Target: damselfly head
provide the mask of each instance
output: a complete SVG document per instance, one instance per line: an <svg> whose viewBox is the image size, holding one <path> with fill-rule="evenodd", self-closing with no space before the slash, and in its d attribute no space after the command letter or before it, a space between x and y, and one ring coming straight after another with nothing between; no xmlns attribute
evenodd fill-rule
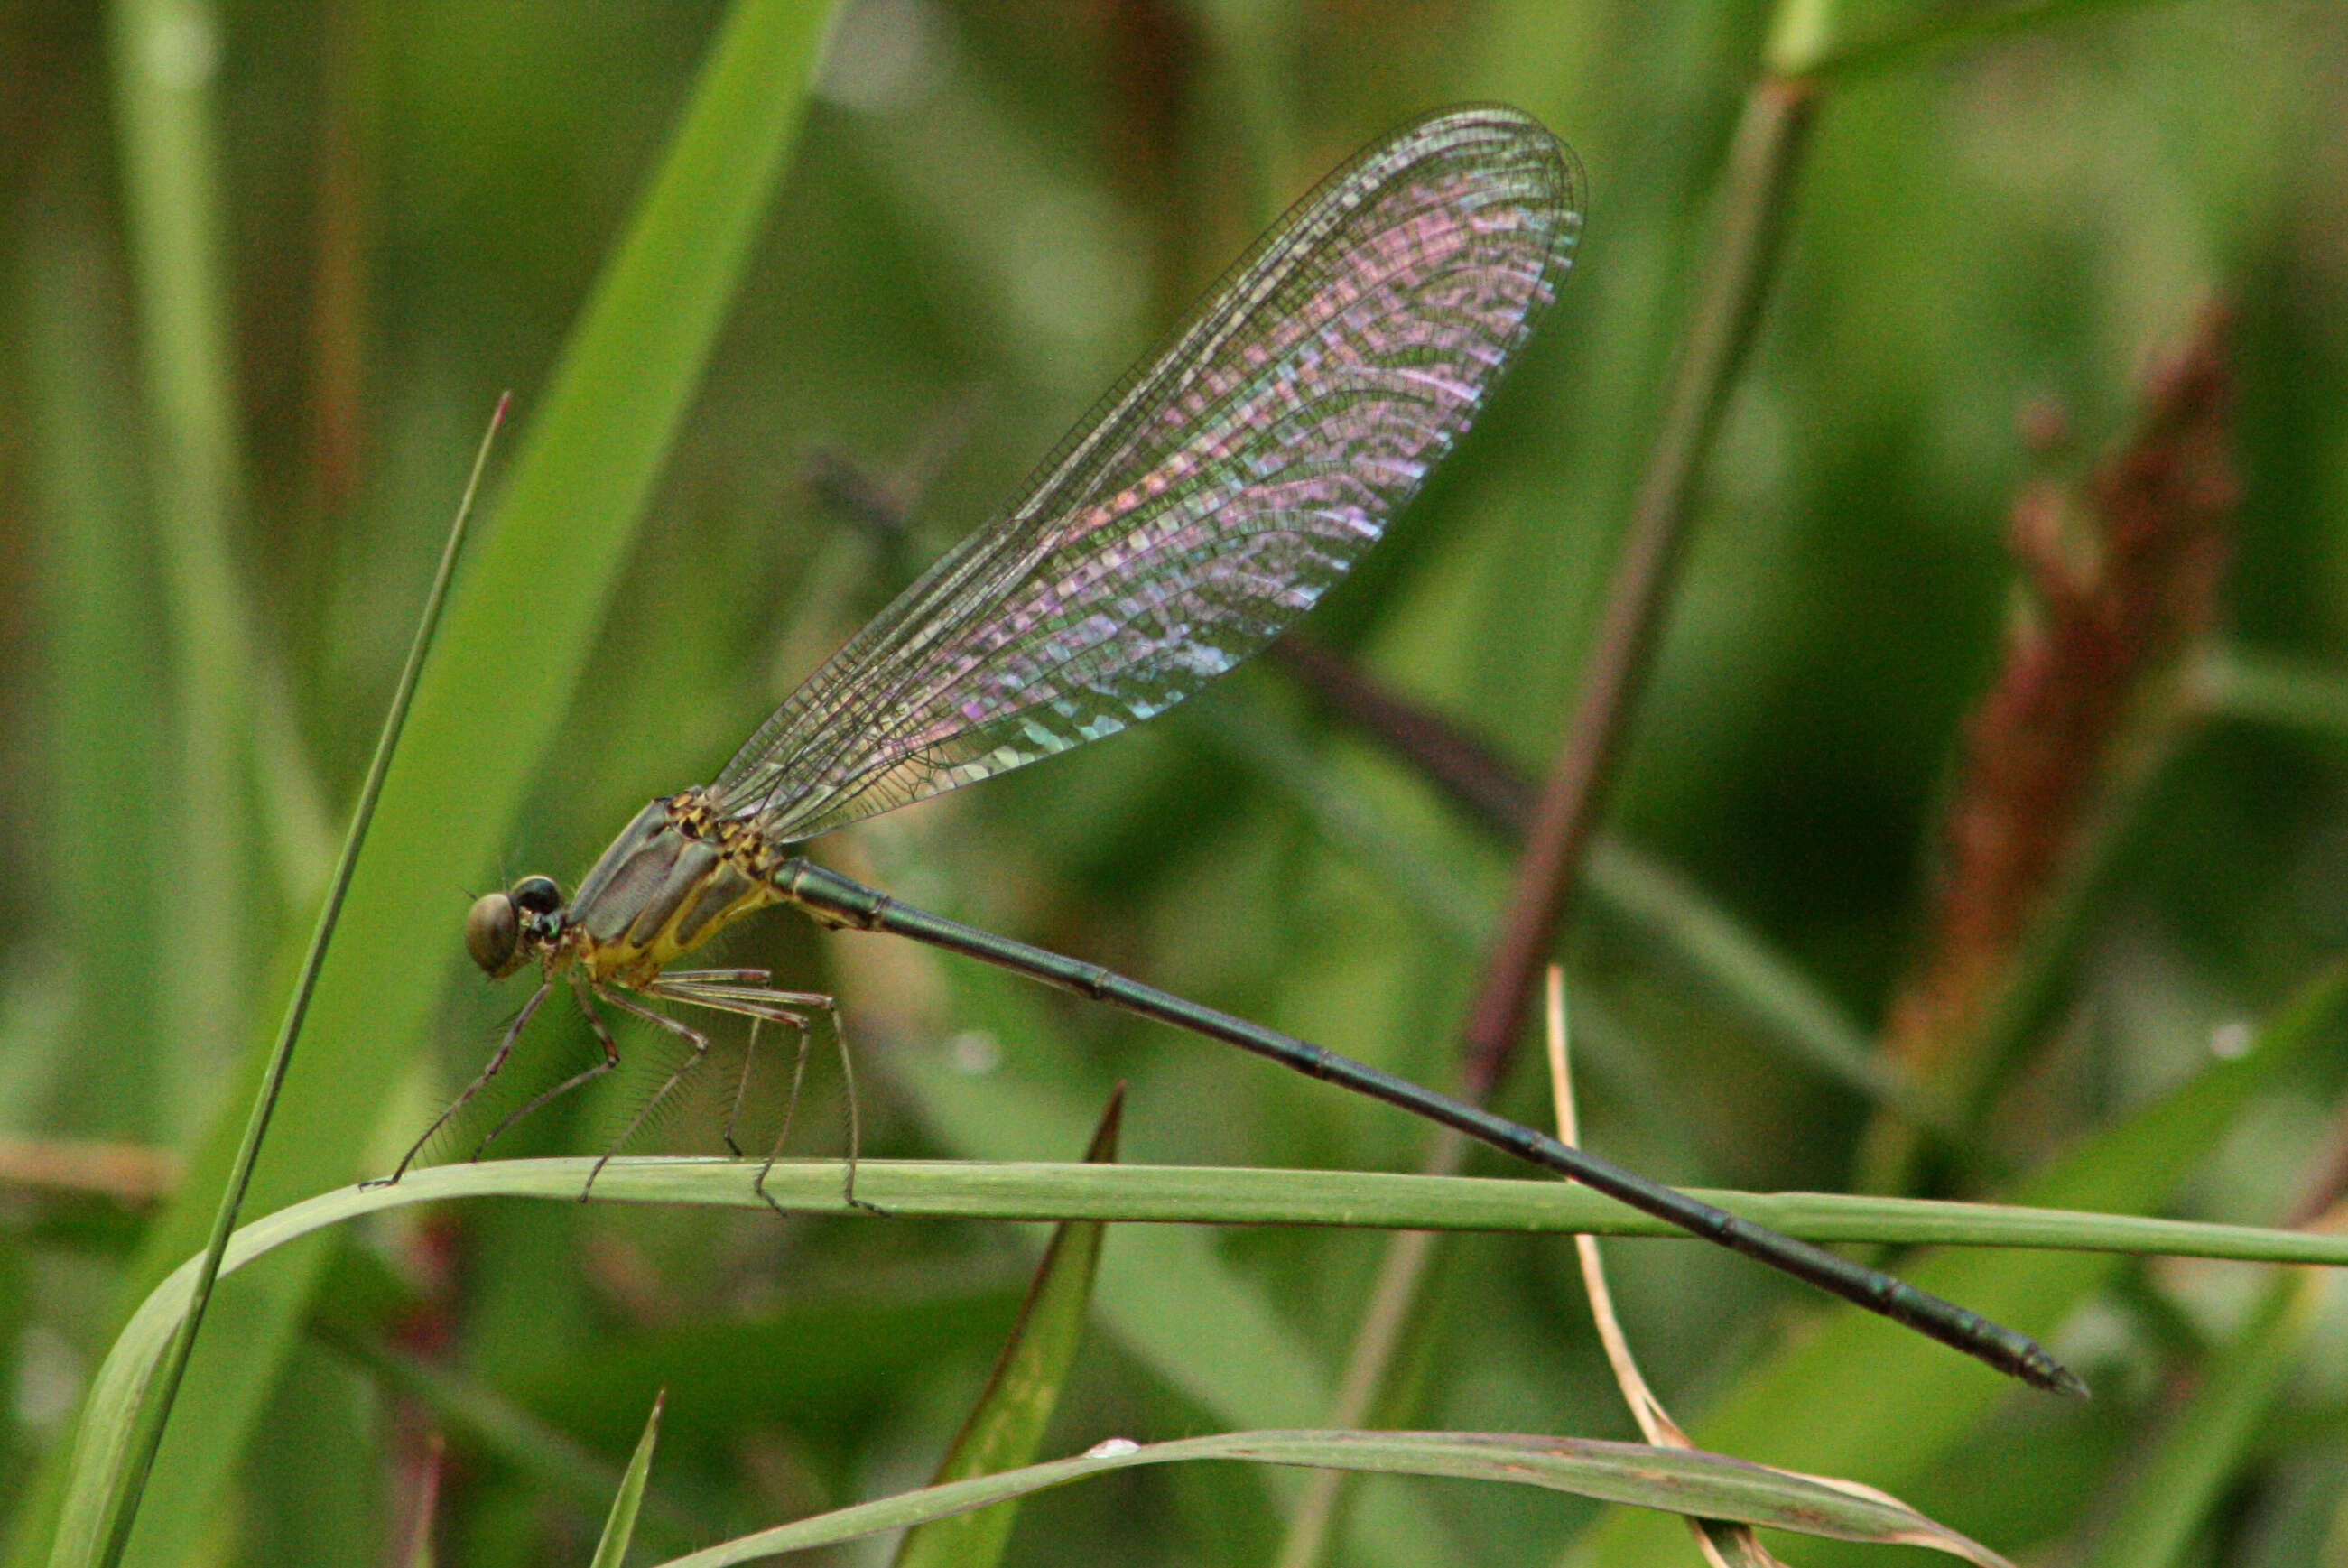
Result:
<svg viewBox="0 0 2348 1568"><path fill-rule="evenodd" d="M559 932L564 900L558 883L544 875L531 875L520 880L511 890L486 894L474 903L464 924L467 953L491 978L501 978L516 971Z"/></svg>

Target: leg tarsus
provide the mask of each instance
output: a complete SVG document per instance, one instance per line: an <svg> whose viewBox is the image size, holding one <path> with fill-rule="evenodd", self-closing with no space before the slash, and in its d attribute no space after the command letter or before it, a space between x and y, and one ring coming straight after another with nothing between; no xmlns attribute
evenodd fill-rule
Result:
<svg viewBox="0 0 2348 1568"><path fill-rule="evenodd" d="M705 1034L620 994L602 992L605 999L683 1038L690 1047L689 1054L638 1110L623 1132L594 1163L580 1199L583 1202L606 1164L631 1140L655 1109L674 1091L688 1071L705 1057L710 1042Z"/></svg>
<svg viewBox="0 0 2348 1568"><path fill-rule="evenodd" d="M826 1009L830 1017L842 1068L849 1130L848 1147L843 1197L849 1206L882 1217L890 1217L890 1210L860 1198L855 1193L855 1179L860 1153L860 1109L851 1054L845 1035L844 1026L836 1000L828 1000Z"/></svg>
<svg viewBox="0 0 2348 1568"><path fill-rule="evenodd" d="M469 1158L478 1161L493 1140L523 1118L578 1087L617 1068L621 1060L615 1040L592 1004L586 981L574 970L572 978L579 1004L597 1039L602 1054L600 1060L530 1099L500 1120L478 1144Z"/></svg>
<svg viewBox="0 0 2348 1568"><path fill-rule="evenodd" d="M791 1217L791 1211L786 1210L766 1187L766 1180L773 1166L774 1161L771 1157L761 1168L754 1179L753 1184L754 1191L778 1217L787 1219Z"/></svg>
<svg viewBox="0 0 2348 1568"><path fill-rule="evenodd" d="M405 1174L426 1146L500 1069L520 1033L551 990L552 982L549 977L543 981L503 1032L487 1064L469 1085L441 1112L413 1144L388 1176L366 1180L358 1184L364 1189L395 1185Z"/></svg>

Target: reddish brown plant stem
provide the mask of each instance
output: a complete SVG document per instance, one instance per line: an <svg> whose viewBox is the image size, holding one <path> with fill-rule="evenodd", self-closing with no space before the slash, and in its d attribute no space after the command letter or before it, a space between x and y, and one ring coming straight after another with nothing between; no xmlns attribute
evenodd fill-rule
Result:
<svg viewBox="0 0 2348 1568"><path fill-rule="evenodd" d="M1807 79L1766 78L1751 93L1731 151L1714 260L1694 313L1689 338L1635 503L1572 717L1534 810L1509 903L1461 1036L1464 1085L1470 1099L1482 1097L1503 1073L1574 888L1677 577L1699 473L1750 340L1787 217L1787 191L1800 160L1816 89Z"/></svg>
<svg viewBox="0 0 2348 1568"><path fill-rule="evenodd" d="M1511 839L1521 838L1532 807L1532 790L1528 781L1477 738L1383 686L1343 657L1306 636L1292 634L1274 644L1272 652L1325 706L1392 750L1456 801Z"/></svg>

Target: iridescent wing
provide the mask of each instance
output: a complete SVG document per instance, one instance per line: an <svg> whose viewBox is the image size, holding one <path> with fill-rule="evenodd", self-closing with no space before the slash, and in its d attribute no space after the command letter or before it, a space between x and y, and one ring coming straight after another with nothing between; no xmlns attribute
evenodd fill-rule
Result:
<svg viewBox="0 0 2348 1568"><path fill-rule="evenodd" d="M1427 118L1356 157L1301 201L1241 261L1163 350L1109 393L1039 470L1027 497L945 554L800 687L749 739L711 788L721 812L755 820L770 841L791 842L1113 733L1162 711L1256 652L1308 609L1378 537L1471 421L1560 282L1581 222L1581 178L1570 150L1526 114L1481 106Z"/></svg>

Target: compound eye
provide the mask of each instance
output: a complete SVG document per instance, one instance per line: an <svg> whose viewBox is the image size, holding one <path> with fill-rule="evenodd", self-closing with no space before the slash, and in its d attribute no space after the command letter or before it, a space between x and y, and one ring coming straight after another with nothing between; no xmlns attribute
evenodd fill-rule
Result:
<svg viewBox="0 0 2348 1568"><path fill-rule="evenodd" d="M525 876L515 884L510 893L511 902L526 915L547 916L557 913L562 906L563 900L560 886L551 879L542 875Z"/></svg>
<svg viewBox="0 0 2348 1568"><path fill-rule="evenodd" d="M469 910L465 924L465 945L470 959L493 978L501 977L519 966L520 926L513 898L503 892L493 892L480 897Z"/></svg>

